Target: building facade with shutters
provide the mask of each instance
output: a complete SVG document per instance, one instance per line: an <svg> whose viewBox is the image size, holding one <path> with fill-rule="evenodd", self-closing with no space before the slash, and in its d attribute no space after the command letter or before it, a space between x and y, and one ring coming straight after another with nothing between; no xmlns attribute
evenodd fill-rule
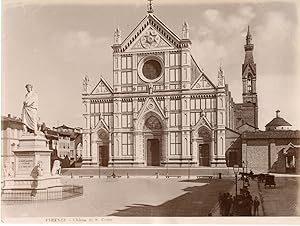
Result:
<svg viewBox="0 0 300 226"><path fill-rule="evenodd" d="M243 70L242 80L245 87L243 94L245 104L236 105L233 101L228 86L225 82L224 73L221 66L218 71L218 81L215 85L199 67L191 53L192 43L189 36L189 27L187 23L183 22L181 38L179 37L166 26L154 13L151 4L147 14L126 38L122 40L120 28L115 29L114 40L112 47L113 70L112 68L113 83L112 87L103 77L95 86L91 87L87 75L84 79L82 101L84 108L83 116L84 120L83 137L83 164L90 166L100 165L105 166L182 166L186 165L220 167L226 166L226 147L230 148L230 144L226 144L226 129L234 130L243 123L251 123L257 127L257 118L253 120L253 115L257 115L257 101L253 104L256 95L254 87L256 78L255 67L252 54L253 46L249 29L247 35L245 48L246 54ZM248 108L246 104L251 104L252 108ZM247 109L251 109L247 114Z"/></svg>

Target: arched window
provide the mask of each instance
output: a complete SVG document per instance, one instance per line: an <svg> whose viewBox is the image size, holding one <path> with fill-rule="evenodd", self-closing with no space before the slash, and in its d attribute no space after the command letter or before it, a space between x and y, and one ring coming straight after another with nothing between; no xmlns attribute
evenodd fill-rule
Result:
<svg viewBox="0 0 300 226"><path fill-rule="evenodd" d="M251 93L252 91L252 78L251 74L248 74L247 85L247 91Z"/></svg>
<svg viewBox="0 0 300 226"><path fill-rule="evenodd" d="M221 153L223 156L224 152L224 145L222 136L220 140L221 144Z"/></svg>
<svg viewBox="0 0 300 226"><path fill-rule="evenodd" d="M151 116L146 120L145 125L148 129L153 130L161 129L162 127L160 122L155 116Z"/></svg>

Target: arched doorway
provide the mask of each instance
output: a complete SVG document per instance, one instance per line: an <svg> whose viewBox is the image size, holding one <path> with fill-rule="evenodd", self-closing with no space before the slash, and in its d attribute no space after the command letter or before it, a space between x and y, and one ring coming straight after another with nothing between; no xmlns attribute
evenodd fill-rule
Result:
<svg viewBox="0 0 300 226"><path fill-rule="evenodd" d="M198 135L200 139L199 144L198 142L199 158L199 166L210 166L210 160L211 162L210 156L211 156L210 152L210 148L212 137L211 132L207 127L203 126L198 129Z"/></svg>
<svg viewBox="0 0 300 226"><path fill-rule="evenodd" d="M97 133L98 137L98 143L97 141L98 146L98 150L99 164L102 166L106 167L108 166L109 158L109 135L107 131L105 129L101 128Z"/></svg>
<svg viewBox="0 0 300 226"><path fill-rule="evenodd" d="M162 126L160 122L156 116L152 115L150 115L148 119L145 121L144 130L144 136L146 149L145 153L146 161L146 165L149 166L158 166L160 165L161 157L162 135Z"/></svg>

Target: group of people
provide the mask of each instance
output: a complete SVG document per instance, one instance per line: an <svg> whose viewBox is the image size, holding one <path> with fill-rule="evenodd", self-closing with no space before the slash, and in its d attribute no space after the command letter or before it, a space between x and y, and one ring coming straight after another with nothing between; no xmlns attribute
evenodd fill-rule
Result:
<svg viewBox="0 0 300 226"><path fill-rule="evenodd" d="M233 196L229 193L221 193L220 191L218 201L219 201L220 213L223 216L234 216L236 211L235 207L237 206L235 204L234 206L235 196Z"/></svg>
<svg viewBox="0 0 300 226"><path fill-rule="evenodd" d="M258 210L260 203L257 196L256 195L253 201L251 194L246 188L241 194L242 195L233 196L229 193L219 193L219 198L218 198L220 210L220 214L223 216L258 216L259 214L259 210Z"/></svg>

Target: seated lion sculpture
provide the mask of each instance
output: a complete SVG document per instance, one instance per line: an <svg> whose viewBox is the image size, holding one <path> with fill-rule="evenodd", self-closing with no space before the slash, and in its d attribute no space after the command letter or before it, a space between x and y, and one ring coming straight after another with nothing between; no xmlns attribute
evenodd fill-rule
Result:
<svg viewBox="0 0 300 226"><path fill-rule="evenodd" d="M61 164L59 160L55 160L53 165L52 172L51 171L52 175L60 175L61 173Z"/></svg>

